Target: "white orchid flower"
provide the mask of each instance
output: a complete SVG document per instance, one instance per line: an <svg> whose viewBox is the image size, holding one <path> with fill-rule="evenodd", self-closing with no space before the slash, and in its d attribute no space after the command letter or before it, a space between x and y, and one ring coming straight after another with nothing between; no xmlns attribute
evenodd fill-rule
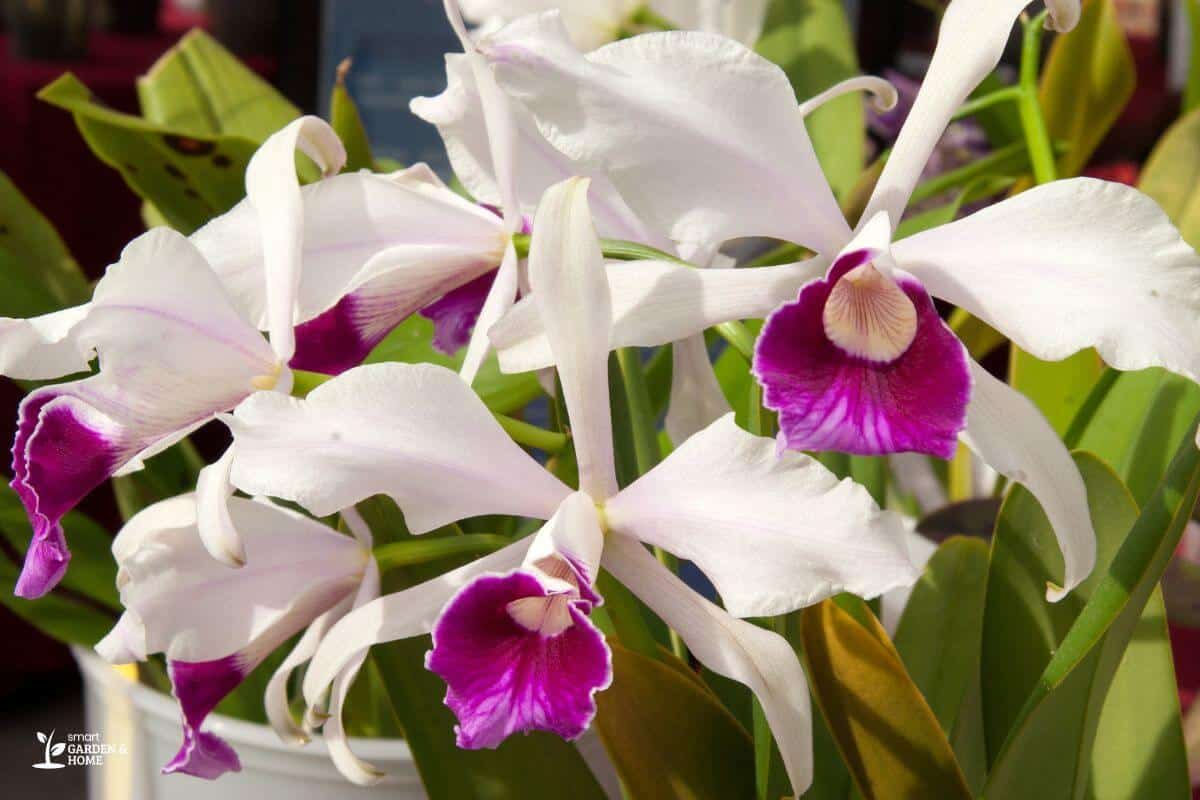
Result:
<svg viewBox="0 0 1200 800"><path fill-rule="evenodd" d="M291 719L286 684L292 672L310 659L322 637L342 615L375 599L379 593L379 572L371 553L371 536L354 514L356 538L342 535L311 519L263 501L231 499L228 510L245 540L247 566L235 570L212 559L198 535L196 497L185 495L154 504L131 518L112 543L119 569L117 581L125 611L115 627L95 648L104 659L115 664L143 661L152 653L164 653L175 695L181 707L184 741L179 751L162 770L211 779L241 768L238 756L225 741L200 729L207 715L271 653L300 631L306 632L269 681L264 701L272 725L284 740L306 740L308 734ZM336 723L326 727L326 739L335 760L348 751L340 721L341 695L334 697Z"/></svg>
<svg viewBox="0 0 1200 800"><path fill-rule="evenodd" d="M590 201L600 237L633 241L673 253L701 266L709 266L722 259L716 252L725 238L719 228L673 242L666 232L646 223L628 205L605 173L555 148L539 130L533 116L519 102L507 104L514 128L515 160L521 166L514 178L517 200L524 213L531 214L548 186L580 174L592 178ZM410 106L415 114L438 127L455 173L476 199L495 205L502 203L491 159L488 133L474 71L464 56L448 55L447 60L448 88L438 97L415 99ZM681 442L731 410L714 375L702 334L697 334L674 343L671 395L665 426L673 441ZM849 91L870 91L876 95L877 104L886 109L895 103L895 90L884 80L866 77L847 80L802 105L801 116L807 115L831 99ZM666 3L674 7L670 19L684 13L729 14L751 7L756 3L688 3ZM447 2L447 13L454 22L459 4L470 19L478 20L483 4ZM562 10L562 20L569 30L574 14L590 14L581 5ZM506 4L509 13L532 10L529 4ZM808 136L801 121L793 133L807 143ZM716 28L683 24L679 27Z"/></svg>
<svg viewBox="0 0 1200 800"><path fill-rule="evenodd" d="M898 516L880 510L860 485L839 481L815 461L797 453L777 459L773 442L739 430L729 415L687 441L660 465L620 492L616 485L608 393L606 332L612 320L600 249L586 201L586 181L577 178L551 188L536 215L529 267L530 283L553 342L579 466L580 489L573 492L509 439L475 394L454 374L433 365L379 364L351 370L300 399L262 393L245 401L228 420L235 437L230 478L243 491L291 500L320 516L380 493L394 498L417 534L469 516L503 514L551 520L537 535L426 584L383 598L346 617L325 637L305 678L305 697L313 707L372 644L433 632L436 643L427 663L448 682L447 702L459 719L459 743L465 747L491 747L515 730L546 729L574 739L586 728L595 710L593 695L611 679L608 649L587 616L600 599L592 585L602 564L647 602L713 670L750 685L765 706L798 791L811 780L808 698L800 665L784 639L733 618L784 613L845 590L868 597L915 580ZM725 602L728 614L692 592L656 562L640 543L656 545L696 563L713 581ZM360 763L347 777L365 783L377 773ZM519 681L498 680L520 660Z"/></svg>
<svg viewBox="0 0 1200 800"><path fill-rule="evenodd" d="M1200 374L1200 261L1153 200L1126 186L1083 178L1045 184L962 219L893 243L893 223L899 219L929 154L958 106L995 66L1024 0L953 0L946 12L928 74L856 234L844 222L807 146L785 76L774 66L732 41L693 34L651 34L620 42L585 57L573 49L555 15L525 18L478 43L503 88L522 101L554 146L607 174L638 214L680 239L761 235L802 243L818 254L808 262L755 270L707 271L656 261L609 266L614 314L613 347L659 345L733 319L768 318L753 361L768 406L780 411L781 446L869 454L914 451L949 457L960 438L995 469L1032 490L1054 525L1066 566L1063 585L1047 587L1055 600L1082 581L1095 563L1095 541L1082 480L1058 437L1030 401L977 366L932 307L931 295L964 308L1040 359L1058 360L1091 346L1116 369L1166 368L1195 380ZM507 372L543 368L555 361L535 308L525 302L490 331ZM1078 17L1078 3L1050 3L1055 26L1066 29Z"/></svg>
<svg viewBox="0 0 1200 800"><path fill-rule="evenodd" d="M29 598L45 595L61 578L71 557L60 523L61 517L107 478L139 469L144 459L160 452L258 389L290 389L289 362L294 346L289 308L294 300L295 266L289 243L278 237L264 243L261 293L266 299L270 345L239 308L195 246L181 235L165 228L152 230L132 242L98 284L90 304L32 320L7 320L2 333L6 375L46 378L87 369L91 357L99 356L101 370L87 378L37 389L21 402L13 450L14 486L30 518L33 536L15 592ZM331 129L314 118L303 118L270 138L253 157L247 179L249 201L272 230L293 226L293 196L298 189L292 153L302 148L329 174L338 170L345 153ZM236 560L236 551L213 542L214 549Z"/></svg>
<svg viewBox="0 0 1200 800"><path fill-rule="evenodd" d="M761 34L767 11L768 0L627 0L460 0L464 17L479 28L477 34L497 29L507 22L527 14L559 9L566 27L575 45L586 52L618 38L635 23L637 12L647 10L679 30L698 30L725 35L752 46Z"/></svg>

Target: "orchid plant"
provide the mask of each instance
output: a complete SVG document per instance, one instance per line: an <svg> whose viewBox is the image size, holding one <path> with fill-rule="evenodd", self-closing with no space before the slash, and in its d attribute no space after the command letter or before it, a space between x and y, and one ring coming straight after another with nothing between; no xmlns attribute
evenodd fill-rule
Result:
<svg viewBox="0 0 1200 800"><path fill-rule="evenodd" d="M950 0L928 69L890 146L849 193L826 178L833 153L809 128L850 107L844 138L862 152L861 91L884 114L898 102L887 79L846 73L799 100L793 70L823 58L803 35L785 69L754 46L776 26L817 24L790 0L595 2L445 0L462 51L446 54L444 92L411 100L411 112L438 129L457 183L453 190L426 165L385 164L371 156L361 122L340 82L331 122L274 103L257 139L206 138L68 100L92 147L131 174L165 137L244 153L244 194L192 223L175 185L129 182L167 222L132 240L85 300L0 320L0 374L34 384L18 409L10 503L28 518L10 606L35 622L47 602L108 612L99 633L70 637L178 699L183 743L163 769L212 780L242 769L236 746L205 725L246 695L282 740L301 747L319 734L346 779L367 786L387 776L354 753L353 736L402 735L434 797L622 797L1051 797L1179 795L1189 780L1158 584L1200 493L1200 258L1179 228L1190 205L1168 191L1059 174L1064 147L1038 84L1043 26L1059 32L1040 81L1057 76L1069 37L1102 37L1106 1L1055 0L1032 18L1025 0ZM949 125L983 114L1004 114L1021 136L964 165L930 164ZM990 549L976 539L931 540L945 500L967 500L963 474L1001 475L984 504ZM144 481L105 557L78 521L90 495L108 482ZM1021 376L1032 358L1074 397L1065 429ZM1023 46L1019 83L982 92L1019 20ZM979 180L1008 197L962 213ZM909 207L960 190L947 207Z"/></svg>

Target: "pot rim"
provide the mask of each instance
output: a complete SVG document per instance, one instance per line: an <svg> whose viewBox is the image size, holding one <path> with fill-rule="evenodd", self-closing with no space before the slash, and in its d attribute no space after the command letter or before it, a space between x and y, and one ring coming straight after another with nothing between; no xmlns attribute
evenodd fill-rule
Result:
<svg viewBox="0 0 1200 800"><path fill-rule="evenodd" d="M100 685L107 691L119 692L129 698L136 708L156 718L163 719L179 724L181 711L172 697L140 683L123 677L109 664L88 648L72 645L70 649L86 681ZM320 734L314 734L308 747L299 747L283 742L269 725L244 721L213 712L208 718L208 724L214 732L236 743L269 750L277 750L295 755L306 753L327 756L329 750ZM369 761L392 761L413 760L406 740L395 738L372 738L350 737L348 741L355 754Z"/></svg>

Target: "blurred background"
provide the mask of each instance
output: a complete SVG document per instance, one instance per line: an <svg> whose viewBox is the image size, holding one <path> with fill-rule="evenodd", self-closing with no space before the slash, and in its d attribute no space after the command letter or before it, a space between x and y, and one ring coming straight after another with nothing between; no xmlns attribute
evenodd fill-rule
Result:
<svg viewBox="0 0 1200 800"><path fill-rule="evenodd" d="M0 32L0 168L57 227L71 252L92 279L99 276L127 242L144 230L138 198L123 185L120 175L96 158L83 141L70 114L37 99L37 92L67 70L77 75L104 104L121 111L138 112L136 80L189 29L203 27L305 111L325 114L337 65L348 56L354 63L345 81L361 112L376 154L407 164L425 160L444 173L445 156L435 130L407 112L410 97L440 93L445 84L442 55L458 48L438 0L5 0ZM1118 16L1137 63L1137 87L1121 118L1095 154L1088 173L1132 183L1149 150L1178 112L1190 52L1183 0L1116 0ZM71 654L0 605L0 639L5 645L0 671L0 762L17 765L5 772L5 797L35 796L20 786L37 747L32 730L83 730L79 680ZM845 0L864 72L920 77L933 43L938 0ZM1200 637L1183 624L1172 629L1185 704L1200 683L1200 658L1188 657ZM83 504L87 514L115 530L120 521L108 489L100 489ZM6 382L0 386L0 439L10 442L20 391ZM64 770L57 797L83 797L85 770ZM45 781L34 784L45 797Z"/></svg>

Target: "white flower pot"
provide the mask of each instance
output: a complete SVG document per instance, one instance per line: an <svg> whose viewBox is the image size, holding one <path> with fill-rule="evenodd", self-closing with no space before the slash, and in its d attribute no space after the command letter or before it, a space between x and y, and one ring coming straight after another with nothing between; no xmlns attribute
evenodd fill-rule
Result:
<svg viewBox="0 0 1200 800"><path fill-rule="evenodd" d="M210 782L185 775L161 775L161 767L176 753L181 741L180 714L174 699L130 680L88 650L73 648L84 679L87 732L99 733L99 741L119 751L105 756L102 766L89 767L89 800L259 800L282 798L289 800L342 800L347 798L415 800L426 797L408 747L402 740L352 740L354 752L387 773L387 778L375 787L361 788L350 783L335 769L319 736L303 749L283 744L269 727L212 714L204 727L228 741L239 754L243 769Z"/></svg>

